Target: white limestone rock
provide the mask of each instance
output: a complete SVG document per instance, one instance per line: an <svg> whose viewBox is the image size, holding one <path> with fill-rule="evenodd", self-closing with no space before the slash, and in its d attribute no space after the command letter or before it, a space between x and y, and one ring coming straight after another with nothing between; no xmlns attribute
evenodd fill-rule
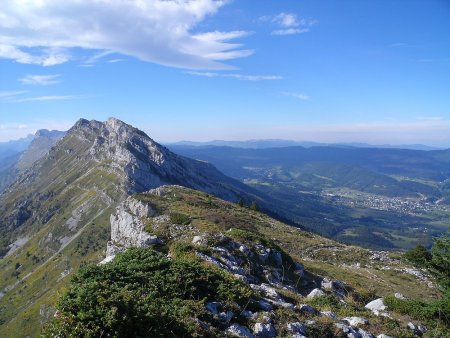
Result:
<svg viewBox="0 0 450 338"><path fill-rule="evenodd" d="M395 298L403 300L406 300L406 298L403 294L399 293L395 293L394 296Z"/></svg>
<svg viewBox="0 0 450 338"><path fill-rule="evenodd" d="M206 243L207 242L205 237L203 236L198 235L193 237L192 244L197 245L205 245Z"/></svg>
<svg viewBox="0 0 450 338"><path fill-rule="evenodd" d="M116 208L116 212L110 216L111 230L111 241L107 243L106 258L100 263L103 264L112 261L117 253L125 250L131 247L145 247L162 243L162 241L155 236L148 233L144 230L145 225L141 219L154 215L154 212L151 207L131 197L129 197Z"/></svg>
<svg viewBox="0 0 450 338"><path fill-rule="evenodd" d="M317 297L324 296L325 294L325 292L320 289L316 288L314 289L308 294L306 298L308 299L312 299Z"/></svg>
<svg viewBox="0 0 450 338"><path fill-rule="evenodd" d="M273 338L277 336L276 330L272 323L256 323L254 326L254 332L256 337L259 338Z"/></svg>
<svg viewBox="0 0 450 338"><path fill-rule="evenodd" d="M337 314L331 311L321 311L320 314L321 316L326 317L333 319L337 319L338 318Z"/></svg>
<svg viewBox="0 0 450 338"><path fill-rule="evenodd" d="M288 323L287 326L287 330L292 333L294 334L301 335L306 335L306 328L303 323L298 322L294 322L292 323Z"/></svg>
<svg viewBox="0 0 450 338"><path fill-rule="evenodd" d="M281 299L277 300L269 299L266 298L264 299L273 305L277 307L280 307L292 310L294 310L294 304L287 302Z"/></svg>
<svg viewBox="0 0 450 338"><path fill-rule="evenodd" d="M151 245L160 244L161 240L143 230L145 226L141 219L143 217L147 217L152 210L143 206L143 203L137 201L130 197L117 208L115 214L111 215L110 219L111 225L111 241L115 244L126 248L133 247L145 247Z"/></svg>
<svg viewBox="0 0 450 338"><path fill-rule="evenodd" d="M366 318L353 316L354 317L346 317L342 319L347 322L350 326L354 326L365 325L369 324L369 322Z"/></svg>
<svg viewBox="0 0 450 338"><path fill-rule="evenodd" d="M365 308L371 310L375 315L380 316L386 316L387 314L386 309L387 311L387 306L385 305L383 300L382 298L378 298L378 299L372 301L365 305Z"/></svg>
<svg viewBox="0 0 450 338"><path fill-rule="evenodd" d="M340 297L344 297L346 293L346 291L344 283L340 281L334 280L330 280L326 278L324 278L321 284L321 288L325 290L329 290L331 291Z"/></svg>
<svg viewBox="0 0 450 338"><path fill-rule="evenodd" d="M227 328L226 333L228 336L244 338L254 338L254 336L250 330L250 329L245 326L243 326L235 323L233 324Z"/></svg>
<svg viewBox="0 0 450 338"><path fill-rule="evenodd" d="M250 286L253 290L258 292L267 297L274 299L280 299L280 297L277 291L269 285L264 283L263 283L260 285L250 284Z"/></svg>

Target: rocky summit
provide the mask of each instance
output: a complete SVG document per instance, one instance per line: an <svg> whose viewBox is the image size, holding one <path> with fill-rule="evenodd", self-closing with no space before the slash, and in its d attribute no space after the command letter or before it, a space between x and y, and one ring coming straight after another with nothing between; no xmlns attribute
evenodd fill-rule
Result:
<svg viewBox="0 0 450 338"><path fill-rule="evenodd" d="M166 184L178 184L214 194L226 199L236 200L245 188L242 184L227 177L206 162L193 160L176 154L152 140L143 132L115 118L110 118L104 123L96 121L79 120L69 132L80 141L90 145L88 151L84 154L84 158L91 159L98 162L109 162L111 171L119 176L124 189L129 193L140 192Z"/></svg>

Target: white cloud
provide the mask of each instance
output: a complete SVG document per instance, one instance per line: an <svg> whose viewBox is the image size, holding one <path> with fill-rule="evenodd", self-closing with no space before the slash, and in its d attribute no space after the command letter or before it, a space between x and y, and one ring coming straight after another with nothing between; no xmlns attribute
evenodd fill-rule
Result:
<svg viewBox="0 0 450 338"><path fill-rule="evenodd" d="M109 63L116 63L124 61L123 59L112 59L107 61Z"/></svg>
<svg viewBox="0 0 450 338"><path fill-rule="evenodd" d="M283 12L273 16L266 16L260 17L260 21L266 22L270 22L278 26L279 28L271 32L271 35L291 35L305 33L310 31L310 27L316 24L317 22L316 20L300 18L294 13L285 13Z"/></svg>
<svg viewBox="0 0 450 338"><path fill-rule="evenodd" d="M307 95L302 93L288 92L283 92L280 94L287 96L293 97L298 99L301 100L306 101L310 99L311 98Z"/></svg>
<svg viewBox="0 0 450 338"><path fill-rule="evenodd" d="M31 85L47 85L56 84L60 82L60 76L62 75L57 74L55 75L27 75L24 77L19 79L19 80L22 84Z"/></svg>
<svg viewBox="0 0 450 338"><path fill-rule="evenodd" d="M300 25L299 21L295 13L281 13L273 17L272 21L278 23L280 26L285 27L296 27Z"/></svg>
<svg viewBox="0 0 450 338"><path fill-rule="evenodd" d="M69 100L77 98L76 96L70 95L49 95L45 96L31 97L20 99L15 100L12 102L26 102L45 101L52 101Z"/></svg>
<svg viewBox="0 0 450 338"><path fill-rule="evenodd" d="M193 75L206 77L213 78L219 77L222 78L230 78L239 80L244 81L257 81L276 80L280 80L284 78L282 76L272 75L253 75L233 74L221 73L209 72L205 72L189 71L188 74Z"/></svg>
<svg viewBox="0 0 450 338"><path fill-rule="evenodd" d="M22 94L24 94L28 92L29 91L3 91L1 92L0 93L0 99L4 99L8 100L9 99L14 98Z"/></svg>
<svg viewBox="0 0 450 338"><path fill-rule="evenodd" d="M72 48L96 50L100 53L116 53L132 56L142 60L168 66L189 69L232 69L222 61L250 55L253 51L242 48L242 45L229 42L230 40L242 37L249 33L241 31L225 32L195 32L196 27L207 17L215 14L229 0L198 0L194 1L180 0L92 0L88 1L70 0L2 0L0 11L0 57L11 59L21 63L36 64L47 66L63 63L73 58L70 54Z"/></svg>
<svg viewBox="0 0 450 338"><path fill-rule="evenodd" d="M6 44L5 41L12 40L5 36L1 36L3 31L4 27L1 26L1 20L0 23L0 58L12 59L19 63L28 64L36 64L44 66L51 66L67 62L70 58L62 49L58 48L41 48L40 55L33 55L18 48L21 44L19 42L16 47L14 44Z"/></svg>
<svg viewBox="0 0 450 338"><path fill-rule="evenodd" d="M305 33L310 31L310 29L308 28L289 28L287 29L275 30L271 32L271 35L289 35Z"/></svg>

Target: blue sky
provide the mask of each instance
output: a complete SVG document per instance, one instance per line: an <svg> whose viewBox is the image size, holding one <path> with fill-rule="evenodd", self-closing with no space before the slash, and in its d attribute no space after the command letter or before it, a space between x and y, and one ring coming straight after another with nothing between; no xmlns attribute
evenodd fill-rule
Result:
<svg viewBox="0 0 450 338"><path fill-rule="evenodd" d="M191 1L112 0L108 1L3 0L0 6L0 141L17 138L41 128L67 129L80 117L101 120L114 116L142 129L157 141L228 139L235 140L274 138L334 142L358 142L403 144L416 143L450 147L450 4L447 0L397 1L244 0L224 1L205 0Z"/></svg>

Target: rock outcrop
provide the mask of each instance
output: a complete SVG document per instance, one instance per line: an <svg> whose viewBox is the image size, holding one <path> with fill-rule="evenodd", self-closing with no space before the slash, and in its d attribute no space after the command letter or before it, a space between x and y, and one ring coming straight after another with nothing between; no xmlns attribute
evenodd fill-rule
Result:
<svg viewBox="0 0 450 338"><path fill-rule="evenodd" d="M68 131L68 135L74 136L83 142L89 143L90 147L86 156L91 160L108 163L111 170L118 174L127 193L142 192L168 184L178 184L198 190L207 192L227 200L235 201L250 189L238 181L225 176L209 163L191 159L178 155L154 141L143 132L115 118L110 118L105 122L80 120Z"/></svg>
<svg viewBox="0 0 450 338"><path fill-rule="evenodd" d="M148 204L145 204L131 197L130 197L122 203L116 208L116 213L110 216L111 230L111 240L109 241L107 246L106 257L100 264L104 264L112 260L117 253L131 247L144 247L159 244L163 244L161 240L145 231L145 226L143 219L153 216L154 212Z"/></svg>

